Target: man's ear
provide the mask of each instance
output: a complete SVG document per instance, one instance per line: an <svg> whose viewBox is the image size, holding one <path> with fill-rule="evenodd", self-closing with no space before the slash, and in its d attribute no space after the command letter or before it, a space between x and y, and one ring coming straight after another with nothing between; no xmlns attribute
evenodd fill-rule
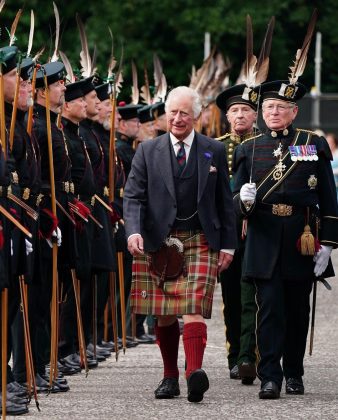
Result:
<svg viewBox="0 0 338 420"><path fill-rule="evenodd" d="M69 104L71 103L67 102L64 102L62 108L63 109L67 111L69 111L70 107Z"/></svg>
<svg viewBox="0 0 338 420"><path fill-rule="evenodd" d="M36 90L37 98L39 98L39 97L43 99L46 99L46 93L45 88L40 88Z"/></svg>

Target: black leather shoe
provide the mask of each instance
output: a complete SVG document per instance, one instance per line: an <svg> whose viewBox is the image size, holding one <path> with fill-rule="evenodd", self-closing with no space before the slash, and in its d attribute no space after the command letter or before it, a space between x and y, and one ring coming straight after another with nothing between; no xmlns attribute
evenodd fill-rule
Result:
<svg viewBox="0 0 338 420"><path fill-rule="evenodd" d="M237 365L235 365L230 371L230 379L241 379L239 373L239 369Z"/></svg>
<svg viewBox="0 0 338 420"><path fill-rule="evenodd" d="M199 402L203 400L203 396L205 392L209 389L209 381L207 375L203 369L197 369L191 373L187 379L188 395L188 402Z"/></svg>
<svg viewBox="0 0 338 420"><path fill-rule="evenodd" d="M143 334L143 335L136 337L136 341L140 344L152 344L156 343L156 339L155 336L152 336L147 334Z"/></svg>
<svg viewBox="0 0 338 420"><path fill-rule="evenodd" d="M238 369L240 378L241 378L242 384L247 385L252 385L256 377L256 368L255 364L248 362L243 362L243 363L239 365Z"/></svg>
<svg viewBox="0 0 338 420"><path fill-rule="evenodd" d="M75 354L72 354L60 359L60 363L65 366L67 366L76 369L76 370L81 369L79 359L78 361Z"/></svg>
<svg viewBox="0 0 338 420"><path fill-rule="evenodd" d="M126 348L131 348L136 347L139 343L131 338L127 338L126 341ZM122 339L120 338L118 338L118 344L121 345L121 349L123 346Z"/></svg>
<svg viewBox="0 0 338 420"><path fill-rule="evenodd" d="M51 388L49 385L49 381L46 381L43 377L38 374L37 374L35 378L36 382L36 388L38 393L49 393L47 392L56 393L65 392L69 390L68 384L67 386L59 386L54 380Z"/></svg>
<svg viewBox="0 0 338 420"><path fill-rule="evenodd" d="M304 393L304 387L303 382L301 377L291 377L286 380L286 388L285 386L286 394L300 395L303 395Z"/></svg>
<svg viewBox="0 0 338 420"><path fill-rule="evenodd" d="M66 377L65 379L61 373L62 376L60 376L60 372L59 371L56 379L55 382L59 383L57 384L67 385L67 382ZM49 382L49 371L47 374L47 372L43 375L40 376L48 382Z"/></svg>
<svg viewBox="0 0 338 420"><path fill-rule="evenodd" d="M168 378L163 378L159 385L155 391L154 393L156 399L171 399L175 397L180 395L180 391L179 387L178 380L177 378L172 378L166 377Z"/></svg>
<svg viewBox="0 0 338 420"><path fill-rule="evenodd" d="M6 401L6 414L14 416L26 414L29 411L27 405L23 404L16 404L9 401ZM0 405L0 415L2 415L2 405Z"/></svg>
<svg viewBox="0 0 338 420"><path fill-rule="evenodd" d="M96 355L98 355L102 356L106 358L111 357L111 353L110 350L105 349L97 345L96 348ZM91 343L89 343L87 347L87 350L90 350L93 354L94 352L94 345Z"/></svg>
<svg viewBox="0 0 338 420"><path fill-rule="evenodd" d="M87 357L87 359L94 360L96 360L98 362L102 362L106 360L106 357L105 357L101 355L97 352L96 353L96 358L94 357L94 353L91 351L87 349L86 351Z"/></svg>
<svg viewBox="0 0 338 420"><path fill-rule="evenodd" d="M6 396L6 400L13 403L20 405L21 404L29 404L29 400L27 396L23 397L20 397L11 392L7 392Z"/></svg>
<svg viewBox="0 0 338 420"><path fill-rule="evenodd" d="M7 384L7 392L10 392L14 394L19 397L27 397L28 393L26 388L18 383L19 382L14 381Z"/></svg>
<svg viewBox="0 0 338 420"><path fill-rule="evenodd" d="M263 385L259 393L259 398L262 399L279 399L280 395L280 391L278 386L275 382L269 381Z"/></svg>
<svg viewBox="0 0 338 420"><path fill-rule="evenodd" d="M113 352L115 349L114 343L112 342L106 342L102 340L99 344L99 347L110 351Z"/></svg>

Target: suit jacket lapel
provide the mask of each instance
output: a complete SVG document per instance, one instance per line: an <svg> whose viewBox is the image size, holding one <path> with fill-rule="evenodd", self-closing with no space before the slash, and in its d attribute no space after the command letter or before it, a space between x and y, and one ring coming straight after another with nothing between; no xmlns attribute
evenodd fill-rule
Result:
<svg viewBox="0 0 338 420"><path fill-rule="evenodd" d="M210 167L212 162L213 157L213 153L210 149L211 146L209 142L201 138L197 132L194 139L197 143L197 151L198 173L198 196L197 201L199 202L203 194L208 179Z"/></svg>
<svg viewBox="0 0 338 420"><path fill-rule="evenodd" d="M168 133L164 135L162 140L158 143L157 148L158 153L157 154L156 163L160 173L167 188L170 194L174 199L176 201L175 187L174 184L172 168L171 161L171 156L170 147L171 147L169 134Z"/></svg>

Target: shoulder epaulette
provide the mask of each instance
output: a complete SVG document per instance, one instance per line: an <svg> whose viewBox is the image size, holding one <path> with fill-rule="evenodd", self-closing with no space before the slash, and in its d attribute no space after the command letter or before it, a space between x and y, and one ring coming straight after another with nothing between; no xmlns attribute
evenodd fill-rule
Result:
<svg viewBox="0 0 338 420"><path fill-rule="evenodd" d="M309 133L314 135L318 135L317 133L311 130L303 129L296 128L296 131Z"/></svg>
<svg viewBox="0 0 338 420"><path fill-rule="evenodd" d="M255 136L250 137L244 140L243 140L241 144L243 144L247 142L258 138L264 135L261 133Z"/></svg>
<svg viewBox="0 0 338 420"><path fill-rule="evenodd" d="M221 136L214 139L219 141L225 139L231 135L231 133L227 133L222 136Z"/></svg>

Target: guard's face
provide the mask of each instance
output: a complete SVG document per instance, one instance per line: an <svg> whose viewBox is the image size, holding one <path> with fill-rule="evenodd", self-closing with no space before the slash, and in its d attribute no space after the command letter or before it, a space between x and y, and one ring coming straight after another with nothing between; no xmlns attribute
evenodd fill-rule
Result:
<svg viewBox="0 0 338 420"><path fill-rule="evenodd" d="M18 108L23 111L27 111L30 106L33 106L34 102L33 100L32 89L31 81L29 80L25 80L20 83L19 93L18 102Z"/></svg>
<svg viewBox="0 0 338 420"><path fill-rule="evenodd" d="M268 99L263 102L262 109L262 115L265 122L268 128L275 131L282 130L289 126L293 121L297 115L298 111L298 107L294 104L282 100L274 99Z"/></svg>
<svg viewBox="0 0 338 420"><path fill-rule="evenodd" d="M140 127L140 123L139 118L135 117L127 120L121 120L118 127L122 127L123 133L128 137L134 139L136 139L138 135Z"/></svg>
<svg viewBox="0 0 338 420"><path fill-rule="evenodd" d="M14 100L16 86L17 76L17 69L15 68L9 72L3 75L4 89L4 100L9 103L12 103ZM21 77L20 80L22 81Z"/></svg>
<svg viewBox="0 0 338 420"><path fill-rule="evenodd" d="M49 95L50 109L55 112L60 112L63 104L64 104L66 87L63 80L58 80L60 81L54 82L55 83L49 85Z"/></svg>
<svg viewBox="0 0 338 420"><path fill-rule="evenodd" d="M104 123L105 121L110 120L112 111L112 107L110 99L105 99L107 100L100 101L98 108L98 119L100 123Z"/></svg>
<svg viewBox="0 0 338 420"><path fill-rule="evenodd" d="M79 122L83 120L87 117L87 104L82 96L69 102L68 105L68 109L72 117Z"/></svg>
<svg viewBox="0 0 338 420"><path fill-rule="evenodd" d="M193 129L195 122L197 122L197 118L194 118L192 106L192 98L187 97L183 96L179 96L172 98L169 104L167 112L167 122L169 131L179 140L183 140L190 134Z"/></svg>
<svg viewBox="0 0 338 420"><path fill-rule="evenodd" d="M167 121L166 114L162 114L162 115L156 118L154 122L154 126L156 130L168 131L167 130Z"/></svg>
<svg viewBox="0 0 338 420"><path fill-rule="evenodd" d="M97 96L97 94L95 90L93 90L87 94L84 98L86 103L87 103L87 117L91 119L97 119L99 110L100 101Z"/></svg>
<svg viewBox="0 0 338 420"><path fill-rule="evenodd" d="M226 115L228 120L231 127L232 132L238 135L243 135L251 132L253 127L254 122L255 122L257 117L257 113L248 105L242 104L234 104L229 107Z"/></svg>
<svg viewBox="0 0 338 420"><path fill-rule="evenodd" d="M156 135L156 131L152 120L148 122L142 123L138 134L138 140L142 141L145 140L154 138Z"/></svg>

